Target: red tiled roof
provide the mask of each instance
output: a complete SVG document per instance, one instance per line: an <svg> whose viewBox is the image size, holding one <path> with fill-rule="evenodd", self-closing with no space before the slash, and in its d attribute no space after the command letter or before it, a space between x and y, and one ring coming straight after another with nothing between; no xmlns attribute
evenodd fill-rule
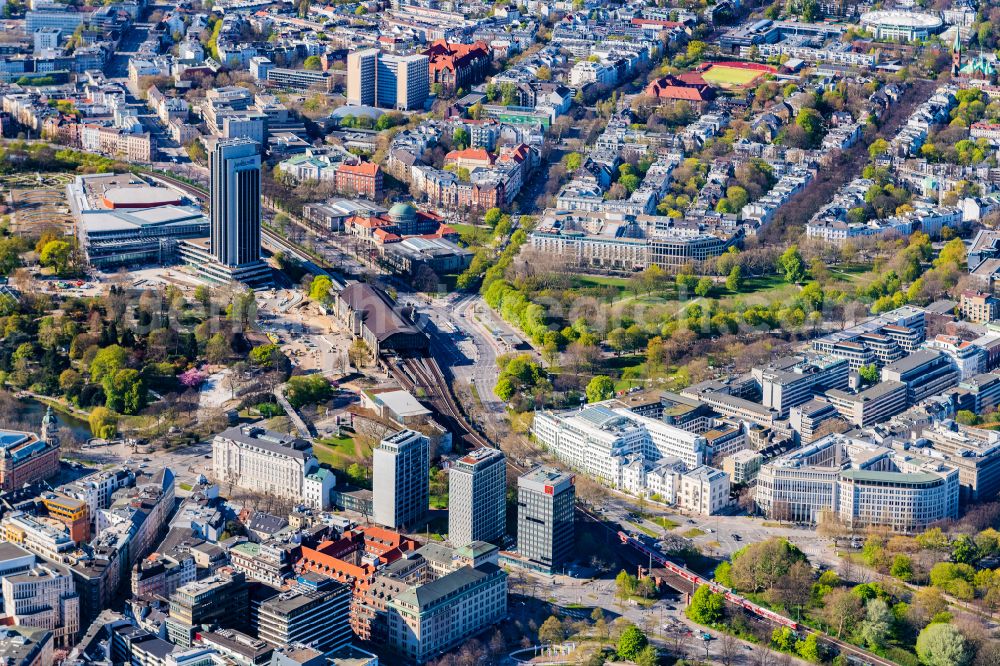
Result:
<svg viewBox="0 0 1000 666"><path fill-rule="evenodd" d="M668 99L698 101L706 101L714 98L714 90L708 85L704 83L690 83L676 76L668 75L654 80L646 87L645 94L662 99Z"/></svg>
<svg viewBox="0 0 1000 666"><path fill-rule="evenodd" d="M445 155L446 161L454 161L461 160L487 162L493 164L493 157L487 150L480 148L469 148L459 151L451 151Z"/></svg>
<svg viewBox="0 0 1000 666"><path fill-rule="evenodd" d="M472 61L483 58L490 58L490 51L488 45L481 41L471 44L449 43L445 40L441 39L433 41L423 53L429 57L429 66L432 71L447 69L455 70L461 67L469 66Z"/></svg>
<svg viewBox="0 0 1000 666"><path fill-rule="evenodd" d="M357 165L345 164L341 165L338 170L344 172L362 176L375 177L381 168L376 164L367 162L363 162Z"/></svg>

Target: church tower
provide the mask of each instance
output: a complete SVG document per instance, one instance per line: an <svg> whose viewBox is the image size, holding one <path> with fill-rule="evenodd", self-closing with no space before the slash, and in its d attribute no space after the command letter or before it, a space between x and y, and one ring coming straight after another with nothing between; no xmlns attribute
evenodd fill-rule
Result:
<svg viewBox="0 0 1000 666"><path fill-rule="evenodd" d="M55 448L59 446L59 438L57 433L58 425L51 407L49 406L44 417L43 416L41 431L40 435L42 440L47 443L50 447Z"/></svg>

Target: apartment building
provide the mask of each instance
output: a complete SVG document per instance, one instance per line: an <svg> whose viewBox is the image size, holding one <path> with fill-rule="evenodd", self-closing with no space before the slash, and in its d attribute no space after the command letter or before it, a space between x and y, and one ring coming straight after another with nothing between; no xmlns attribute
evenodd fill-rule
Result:
<svg viewBox="0 0 1000 666"><path fill-rule="evenodd" d="M131 590L134 597L142 599L157 597L167 598L171 595L180 587L196 580L197 576L197 568L193 557L188 553L171 555L155 553L133 566L131 576Z"/></svg>
<svg viewBox="0 0 1000 666"><path fill-rule="evenodd" d="M53 637L52 632L40 628L11 626L0 628L0 652L6 661L7 666L49 666L54 663Z"/></svg>
<svg viewBox="0 0 1000 666"><path fill-rule="evenodd" d="M361 640L370 640L372 635L372 615L366 608L366 599L379 572L386 567L412 554L417 548L416 542L395 532L372 526L347 531L340 540L322 542L314 548L302 546L302 556L297 565L300 572L318 574L349 586L352 591L349 619L352 630Z"/></svg>
<svg viewBox="0 0 1000 666"><path fill-rule="evenodd" d="M429 506L429 439L421 433L411 430L404 430L386 437L373 451L373 519L375 523L391 529L411 528L420 524L425 520Z"/></svg>
<svg viewBox="0 0 1000 666"><path fill-rule="evenodd" d="M575 498L575 476L550 467L539 467L518 478L518 510L517 551L520 557L542 570L554 572L571 557L575 535L573 509Z"/></svg>
<svg viewBox="0 0 1000 666"><path fill-rule="evenodd" d="M839 414L850 423L856 426L865 427L882 422L905 410L909 404L906 384L896 381L882 381L858 392L852 393L844 390L834 389L826 392L826 397Z"/></svg>
<svg viewBox="0 0 1000 666"><path fill-rule="evenodd" d="M298 500L303 497L303 482L305 475L319 464L312 454L312 445L299 438L250 425L243 425L230 428L215 436L212 447L212 462L215 481L224 487L229 486L289 499Z"/></svg>
<svg viewBox="0 0 1000 666"><path fill-rule="evenodd" d="M79 131L81 148L130 162L150 163L154 160L156 149L155 139L151 133L136 133L122 128L91 124L82 124Z"/></svg>
<svg viewBox="0 0 1000 666"><path fill-rule="evenodd" d="M89 540L91 531L91 521L87 503L82 500L64 495L60 493L50 492L42 495L40 499L47 512L48 516L66 525L71 539L77 544Z"/></svg>
<svg viewBox="0 0 1000 666"><path fill-rule="evenodd" d="M977 323L986 324L1000 317L1000 300L991 294L982 292L974 292L966 291L961 293L959 309L963 319Z"/></svg>
<svg viewBox="0 0 1000 666"><path fill-rule="evenodd" d="M58 529L23 511L14 511L6 514L0 522L0 527L3 531L3 540L15 544L44 559L55 562L60 562L67 554L73 552L77 546L63 529Z"/></svg>
<svg viewBox="0 0 1000 666"><path fill-rule="evenodd" d="M1000 374L994 373L983 373L962 380L959 384L959 389L965 392L959 400L959 409L965 409L981 415L1000 406Z"/></svg>
<svg viewBox="0 0 1000 666"><path fill-rule="evenodd" d="M911 447L913 455L924 455L930 460L942 460L959 471L960 497L962 504L980 501L993 501L1000 491L1000 433L961 425L950 421L935 423L921 431L915 443L921 445ZM930 449L925 451L925 445Z"/></svg>
<svg viewBox="0 0 1000 666"><path fill-rule="evenodd" d="M926 398L940 393L957 385L961 377L959 370L951 358L943 352L930 350L918 350L899 360L884 366L881 373L882 382L900 382L905 384L907 389L907 401L909 405L916 404Z"/></svg>
<svg viewBox="0 0 1000 666"><path fill-rule="evenodd" d="M789 425L797 436L800 443L807 444L819 439L821 435L820 428L823 423L840 415L836 407L829 401L814 398L802 404L792 408L789 413Z"/></svg>
<svg viewBox="0 0 1000 666"><path fill-rule="evenodd" d="M762 455L758 452L747 449L744 449L724 458L722 462L722 468L726 475L731 479L732 483L739 484L746 484L755 479L764 460Z"/></svg>
<svg viewBox="0 0 1000 666"><path fill-rule="evenodd" d="M409 662L421 664L456 646L502 620L507 614L507 574L494 563L485 563L475 567L466 566L423 585L411 587L391 600L388 607L388 629L389 647Z"/></svg>
<svg viewBox="0 0 1000 666"><path fill-rule="evenodd" d="M497 543L506 533L506 458L500 450L484 448L472 451L453 463L449 470L449 491L448 536L452 546L459 547L478 541Z"/></svg>
<svg viewBox="0 0 1000 666"><path fill-rule="evenodd" d="M74 645L80 630L80 600L71 573L62 566L51 564L36 564L26 571L2 577L2 587L5 613L14 625L41 628L52 632L54 646L60 649Z"/></svg>
<svg viewBox="0 0 1000 666"><path fill-rule="evenodd" d="M904 306L867 320L855 326L814 339L812 344L814 350L823 354L848 360L851 369L855 370L873 363L880 367L898 360L918 349L925 339L926 333L924 310L913 306Z"/></svg>

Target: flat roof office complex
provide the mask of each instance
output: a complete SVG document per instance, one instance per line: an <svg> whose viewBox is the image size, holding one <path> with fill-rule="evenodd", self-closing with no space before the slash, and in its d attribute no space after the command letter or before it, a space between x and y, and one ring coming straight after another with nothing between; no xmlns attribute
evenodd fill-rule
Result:
<svg viewBox="0 0 1000 666"><path fill-rule="evenodd" d="M561 460L573 468L615 488L624 487L623 468L637 456L646 462L653 463L664 457L675 457L692 469L706 462L706 445L704 437L670 425L662 421L635 414L624 408L613 408L607 403L599 403L578 411L536 413L533 428L534 436Z"/></svg>
<svg viewBox="0 0 1000 666"><path fill-rule="evenodd" d="M484 448L473 451L454 462L449 471L449 493L448 532L449 540L456 548L476 541L496 542L504 536L506 517L506 458L500 450Z"/></svg>
<svg viewBox="0 0 1000 666"><path fill-rule="evenodd" d="M863 441L840 435L831 435L764 464L758 474L756 501L768 518L810 523L834 519L853 527L879 525L905 532L919 531L938 521L958 517L959 481L957 470L937 462L918 459Z"/></svg>
<svg viewBox="0 0 1000 666"><path fill-rule="evenodd" d="M233 280L254 284L265 282L270 279L270 270L261 259L261 166L260 143L248 138L220 139L210 155L211 194L210 204L211 220L210 244L187 242L181 248L184 259L198 268L202 275L211 280L226 282Z"/></svg>

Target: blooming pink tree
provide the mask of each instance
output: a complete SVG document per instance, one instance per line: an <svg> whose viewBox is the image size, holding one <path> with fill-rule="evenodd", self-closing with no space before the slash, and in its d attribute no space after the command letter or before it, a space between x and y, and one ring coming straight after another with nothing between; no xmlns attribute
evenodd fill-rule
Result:
<svg viewBox="0 0 1000 666"><path fill-rule="evenodd" d="M188 388L195 388L205 381L207 375L196 368L192 368L180 374L178 378L182 385Z"/></svg>

